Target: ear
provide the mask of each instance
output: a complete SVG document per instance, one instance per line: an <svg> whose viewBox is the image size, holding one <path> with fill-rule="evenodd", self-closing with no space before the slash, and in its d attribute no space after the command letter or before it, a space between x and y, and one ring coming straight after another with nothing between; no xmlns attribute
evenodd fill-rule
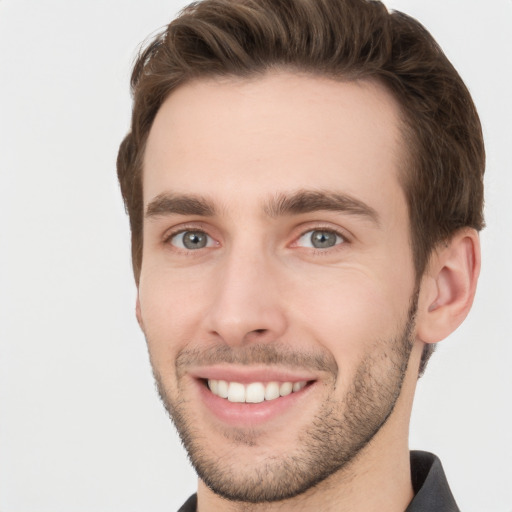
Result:
<svg viewBox="0 0 512 512"><path fill-rule="evenodd" d="M426 343L435 343L445 338L457 328L467 316L473 302L481 264L479 236L475 229L468 228L461 229L446 243L433 251L427 270L422 278L416 327L418 339Z"/></svg>
<svg viewBox="0 0 512 512"><path fill-rule="evenodd" d="M144 327L142 318L140 302L139 294L137 291L136 306L136 310L135 308L136 316L137 320L140 327L143 332L144 332Z"/></svg>

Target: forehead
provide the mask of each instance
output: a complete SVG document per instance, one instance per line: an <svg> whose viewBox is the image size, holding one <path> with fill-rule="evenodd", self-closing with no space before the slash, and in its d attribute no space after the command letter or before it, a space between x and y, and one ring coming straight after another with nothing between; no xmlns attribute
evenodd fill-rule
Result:
<svg viewBox="0 0 512 512"><path fill-rule="evenodd" d="M154 121L147 143L144 162L144 204L163 192L184 193L212 196L225 204L261 199L265 194L285 192L295 189L337 190L370 202L379 195L389 200L402 195L398 182L398 174L402 151L399 108L392 96L382 87L370 81L341 82L321 77L280 72L252 79L236 79L232 78L200 80L185 84L173 92L162 105Z"/></svg>

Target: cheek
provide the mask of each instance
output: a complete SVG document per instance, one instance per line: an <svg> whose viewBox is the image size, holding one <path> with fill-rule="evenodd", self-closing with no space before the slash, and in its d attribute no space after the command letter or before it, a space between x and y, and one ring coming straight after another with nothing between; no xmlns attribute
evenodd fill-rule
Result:
<svg viewBox="0 0 512 512"><path fill-rule="evenodd" d="M143 327L152 361L156 365L174 363L175 355L192 340L197 339L197 328L204 311L205 287L199 285L198 281L180 277L179 273L159 270L154 272L148 271L142 273L139 288L139 297L141 316Z"/></svg>
<svg viewBox="0 0 512 512"><path fill-rule="evenodd" d="M369 350L373 350L376 343L383 342L394 339L400 332L407 315L411 293L410 286L396 286L393 280L376 279L375 276L358 270L344 271L336 269L328 279L325 275L322 284L295 286L293 295L295 323L298 336L304 336L316 343L320 344L334 356L340 369L344 374L351 373Z"/></svg>

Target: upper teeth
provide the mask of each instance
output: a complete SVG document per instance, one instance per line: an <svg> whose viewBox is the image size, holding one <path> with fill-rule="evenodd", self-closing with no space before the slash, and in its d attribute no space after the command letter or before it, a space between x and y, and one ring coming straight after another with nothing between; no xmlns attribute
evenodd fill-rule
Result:
<svg viewBox="0 0 512 512"><path fill-rule="evenodd" d="M271 382L264 384L260 382L255 382L247 384L243 384L236 382L229 382L222 380L208 379L208 385L213 394L222 398L226 398L231 402L236 402L259 403L265 400L272 400L300 390L306 385L307 381L293 382Z"/></svg>

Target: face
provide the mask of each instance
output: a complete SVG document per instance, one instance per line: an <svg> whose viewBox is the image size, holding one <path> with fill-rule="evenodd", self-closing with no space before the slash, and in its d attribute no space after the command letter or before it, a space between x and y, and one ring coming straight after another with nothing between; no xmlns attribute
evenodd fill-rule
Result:
<svg viewBox="0 0 512 512"><path fill-rule="evenodd" d="M323 78L282 73L251 80L206 80L188 84L173 92L160 109L150 132L144 162L144 243L137 309L162 399L174 420L199 476L214 492L230 499L255 502L279 500L300 494L330 475L342 474L360 454L372 449L368 442L381 436L386 419L398 414L395 405L399 398L414 336L415 286L406 202L397 177L402 153L398 108L393 100L380 86L363 82L339 83Z"/></svg>

